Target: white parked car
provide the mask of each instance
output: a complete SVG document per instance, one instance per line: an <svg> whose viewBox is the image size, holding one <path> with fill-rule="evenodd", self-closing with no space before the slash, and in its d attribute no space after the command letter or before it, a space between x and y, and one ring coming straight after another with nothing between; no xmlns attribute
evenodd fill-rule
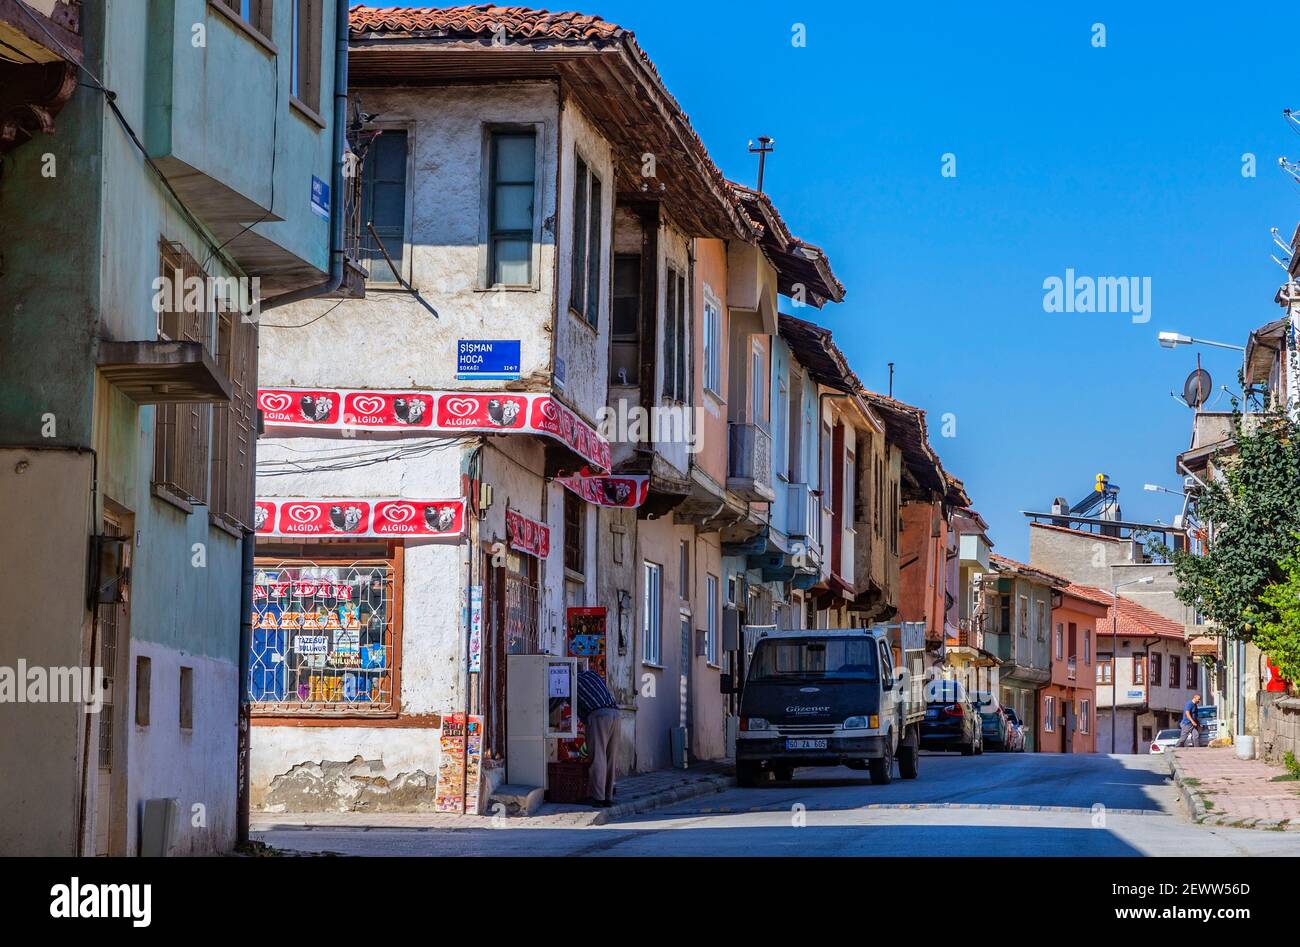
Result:
<svg viewBox="0 0 1300 947"><path fill-rule="evenodd" d="M1173 749L1176 745L1180 736L1180 729L1166 729L1158 732L1149 747L1149 752L1153 754L1160 754L1164 753L1166 749Z"/></svg>

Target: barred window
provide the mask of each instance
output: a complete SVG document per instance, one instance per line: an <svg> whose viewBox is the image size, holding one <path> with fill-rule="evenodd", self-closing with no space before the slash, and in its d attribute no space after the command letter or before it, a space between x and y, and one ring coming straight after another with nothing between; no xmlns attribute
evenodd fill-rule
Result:
<svg viewBox="0 0 1300 947"><path fill-rule="evenodd" d="M152 482L155 492L186 503L205 504L208 500L209 442L212 414L212 405L197 403L162 403L154 407L154 460ZM160 240L160 273L165 291L158 309L158 337L164 341L197 342L212 350L212 321L207 305L208 297L206 275L195 258L179 243ZM186 291L197 285L203 287L199 292Z"/></svg>
<svg viewBox="0 0 1300 947"><path fill-rule="evenodd" d="M343 561L258 558L255 578L248 694L256 712L322 713L327 715L390 712L397 709L395 655L401 635L395 563L390 560Z"/></svg>

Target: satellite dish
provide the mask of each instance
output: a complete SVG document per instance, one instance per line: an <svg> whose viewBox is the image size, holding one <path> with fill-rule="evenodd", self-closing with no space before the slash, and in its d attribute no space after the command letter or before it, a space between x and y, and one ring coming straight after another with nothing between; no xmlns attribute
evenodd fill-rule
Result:
<svg viewBox="0 0 1300 947"><path fill-rule="evenodd" d="M1213 390L1212 380L1210 374L1202 368L1197 368L1189 374L1185 382L1183 392L1183 400L1193 409L1199 408L1209 397Z"/></svg>

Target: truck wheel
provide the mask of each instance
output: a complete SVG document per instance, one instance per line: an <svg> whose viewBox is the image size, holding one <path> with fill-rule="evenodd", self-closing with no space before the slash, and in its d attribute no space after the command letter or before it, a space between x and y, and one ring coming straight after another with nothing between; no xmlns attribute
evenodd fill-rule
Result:
<svg viewBox="0 0 1300 947"><path fill-rule="evenodd" d="M737 784L743 788L753 788L759 785L760 780L765 781L766 775L761 769L757 762L738 762L736 766Z"/></svg>
<svg viewBox="0 0 1300 947"><path fill-rule="evenodd" d="M917 747L913 746L909 747L900 747L898 755L899 772L902 779L914 779L918 777L919 759L919 752Z"/></svg>
<svg viewBox="0 0 1300 947"><path fill-rule="evenodd" d="M893 761L893 749L889 742L890 738L886 736L886 744L885 755L881 758L870 759L868 763L871 782L878 785L885 785L890 783L892 779Z"/></svg>

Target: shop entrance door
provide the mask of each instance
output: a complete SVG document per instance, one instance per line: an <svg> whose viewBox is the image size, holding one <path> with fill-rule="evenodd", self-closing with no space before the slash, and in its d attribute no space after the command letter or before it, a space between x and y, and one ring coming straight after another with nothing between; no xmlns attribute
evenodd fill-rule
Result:
<svg viewBox="0 0 1300 947"><path fill-rule="evenodd" d="M487 715L487 752L494 758L504 758L506 751L507 655L541 653L538 617L539 592L538 583L538 559L511 551L507 553L503 565L493 565L491 556L485 556L485 594L486 680L484 705Z"/></svg>

